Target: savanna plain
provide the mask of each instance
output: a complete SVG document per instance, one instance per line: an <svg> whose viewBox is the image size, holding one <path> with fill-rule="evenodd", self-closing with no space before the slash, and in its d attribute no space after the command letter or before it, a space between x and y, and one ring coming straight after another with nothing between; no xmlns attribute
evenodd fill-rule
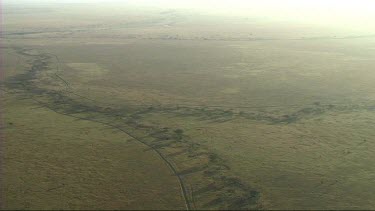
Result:
<svg viewBox="0 0 375 211"><path fill-rule="evenodd" d="M4 73L1 83L2 132L5 139L1 144L2 168L2 209L269 209L375 209L375 85L375 38L370 36L349 35L324 29L246 17L206 14L191 10L90 4L31 5L4 4L4 30L1 39L2 69Z"/></svg>

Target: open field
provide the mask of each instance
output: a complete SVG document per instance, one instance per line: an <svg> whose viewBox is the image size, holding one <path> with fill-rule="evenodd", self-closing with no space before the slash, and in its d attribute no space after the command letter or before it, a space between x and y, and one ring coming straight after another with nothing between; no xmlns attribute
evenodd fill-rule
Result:
<svg viewBox="0 0 375 211"><path fill-rule="evenodd" d="M134 140L126 134L114 128L95 122L78 119L72 116L61 115L48 108L37 104L38 100L25 91L19 90L14 90L4 93L2 100L5 110L4 120L6 141L3 145L5 154L3 158L3 191L5 209L121 209L125 207L129 209L173 209L177 208L184 209L184 205L177 179L170 172L158 155L148 150L148 147ZM18 69L8 72L8 77L12 77Z"/></svg>
<svg viewBox="0 0 375 211"><path fill-rule="evenodd" d="M74 118L62 116L47 109L38 107L33 101L27 99L20 100L6 95L5 102L6 109L5 122L7 127L5 134L7 141L4 145L6 154L4 160L3 179L6 185L2 190L5 195L6 209L120 209L124 207L131 209L151 209L156 207L160 209L184 208L177 180L170 174L169 170L154 153L147 151L146 147L141 145L122 133L99 124L85 121L78 121ZM155 193L160 198L155 198ZM171 187L166 190L165 187ZM141 176L142 180L138 180Z"/></svg>
<svg viewBox="0 0 375 211"><path fill-rule="evenodd" d="M22 8L31 16L27 23L18 7L9 6L9 11L20 11L6 14L7 19L2 51L5 59L6 77L1 86L4 93L5 115L4 169L3 192L6 209L275 209L375 209L374 175L375 143L373 127L375 123L375 40L370 36L348 34L303 26L265 23L255 19L227 18L196 14L192 11L145 9L135 8L114 10L113 16L103 16L102 20L88 14L73 24L72 19L77 18L84 6L66 5L64 11L49 5L38 8ZM97 14L106 14L110 8L94 8Z"/></svg>

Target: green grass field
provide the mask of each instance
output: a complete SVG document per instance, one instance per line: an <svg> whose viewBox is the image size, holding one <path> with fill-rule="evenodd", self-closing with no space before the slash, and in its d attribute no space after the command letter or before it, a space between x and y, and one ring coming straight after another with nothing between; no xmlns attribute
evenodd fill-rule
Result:
<svg viewBox="0 0 375 211"><path fill-rule="evenodd" d="M9 14L6 23L10 32L5 35L4 47L6 78L2 85L5 108L4 177L3 181L4 209L299 209L374 209L375 195L373 184L374 167L370 163L374 159L375 87L375 76L372 71L375 66L375 43L373 38L324 37L329 31L293 26L265 24L256 20L230 19L201 16L185 11L165 12L153 9L143 10L129 10L125 15L115 9L113 18L107 17L100 20L89 14L74 24L64 17L75 18L82 10L81 6L69 6L63 11L45 5L44 12L29 7L30 22L23 22L24 18L18 14ZM249 32L256 34L257 39L248 39ZM102 12L108 12L108 8L94 8ZM39 28L36 23L43 24L48 30Z"/></svg>
<svg viewBox="0 0 375 211"><path fill-rule="evenodd" d="M3 174L4 187L2 191L5 196L5 209L149 209L184 209L184 205L177 180L159 157L145 146L137 142L125 134L114 129L95 123L61 115L46 108L41 107L30 99L22 99L24 95L12 94L5 94L5 131L6 141L3 145L5 152Z"/></svg>

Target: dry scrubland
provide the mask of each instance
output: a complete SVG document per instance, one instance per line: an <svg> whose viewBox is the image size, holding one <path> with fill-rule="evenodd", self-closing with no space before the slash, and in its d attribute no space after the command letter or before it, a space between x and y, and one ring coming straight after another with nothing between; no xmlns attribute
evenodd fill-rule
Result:
<svg viewBox="0 0 375 211"><path fill-rule="evenodd" d="M5 208L28 209L50 208L71 209L101 208L112 209L152 208L229 209L373 209L375 200L374 181L375 169L372 164L375 154L374 132L375 114L375 75L372 71L375 66L375 39L299 25L279 24L249 18L215 17L189 11L132 8L90 7L97 13L82 15L88 5L64 6L64 10L45 5L39 8L6 6L5 37L2 50L5 57L6 80L2 82L5 108L4 179Z"/></svg>

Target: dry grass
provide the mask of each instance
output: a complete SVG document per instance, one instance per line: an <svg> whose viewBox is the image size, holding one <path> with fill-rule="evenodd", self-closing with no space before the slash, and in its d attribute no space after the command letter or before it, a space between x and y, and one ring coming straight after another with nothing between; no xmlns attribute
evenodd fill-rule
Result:
<svg viewBox="0 0 375 211"><path fill-rule="evenodd" d="M156 148L170 159L188 186L190 201L196 208L226 209L244 207L247 202L254 208L279 209L374 209L375 193L372 187L372 177L375 171L371 164L374 157L374 87L375 77L373 73L375 48L372 39L258 40L240 41L251 28L236 34L236 29L224 24L222 28L201 17L189 20L149 13L151 15L127 25L102 23L109 30L93 30L92 26L83 24L84 31L74 31L69 35L58 32L46 35L13 35L6 40L9 46L29 47L58 55L60 62L51 58L47 69L37 74L36 88L55 93L66 89L65 85L53 78L58 63L60 76L70 83L70 91L95 100L95 102L64 92L62 96L75 100L73 104L63 105L48 94L34 95L60 111L81 111L79 117L91 117L118 125ZM48 208L105 208L122 206L128 208L183 208L176 179L153 153L132 142L118 141L128 138L122 134L94 123L77 121L53 113L42 108L30 112L31 102L18 103L11 95L8 100L7 120L15 123L7 129L9 144L9 175L20 175L8 180L9 204L20 204L24 208ZM7 69L11 77L30 67L30 58L23 58L19 69L14 68L17 58L9 55ZM280 38L291 38L306 33L289 28L282 28ZM66 181L64 188L56 189L56 195L44 192L61 181ZM170 27L162 27L167 19L177 21ZM158 16L164 16L156 22L148 22ZM217 34L224 28L228 29L221 37ZM255 31L267 38L267 31ZM115 200L108 197L113 194L117 196ZM121 191L123 187L129 187L128 191ZM194 27L195 22L205 23ZM168 34L179 38L164 37ZM70 184L86 184L78 187ZM87 183L80 183L83 177Z"/></svg>
<svg viewBox="0 0 375 211"><path fill-rule="evenodd" d="M155 153L143 145L117 130L95 123L61 115L42 107L29 99L23 99L23 94L7 94L4 98L5 112L5 132L6 140L3 144L4 150L2 176L5 209L156 209L184 209L184 204L176 178L172 175L169 169Z"/></svg>

